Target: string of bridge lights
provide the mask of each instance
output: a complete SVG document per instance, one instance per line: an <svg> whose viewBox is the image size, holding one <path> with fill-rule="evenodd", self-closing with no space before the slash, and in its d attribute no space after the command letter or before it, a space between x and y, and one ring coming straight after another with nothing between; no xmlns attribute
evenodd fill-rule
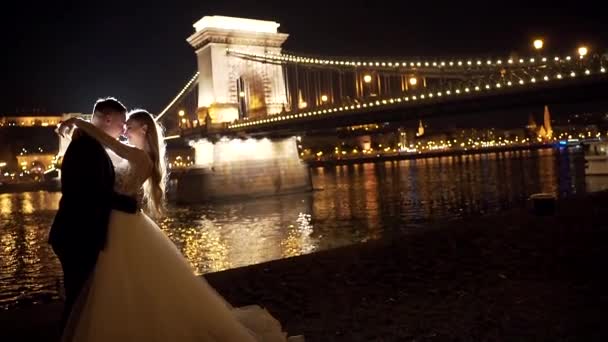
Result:
<svg viewBox="0 0 608 342"><path fill-rule="evenodd" d="M192 84L196 81L198 81L199 72L197 71L194 75L174 98L159 114L155 119L155 121L158 121L162 116L166 114L169 109L176 103Z"/></svg>
<svg viewBox="0 0 608 342"><path fill-rule="evenodd" d="M533 77L526 81L521 78L518 82L508 81L504 83L486 84L482 86L466 87L462 89L458 88L452 91L451 90L423 93L399 97L370 101L361 104L329 108L284 115L277 115L273 117L232 124L227 127L231 129L256 126L276 122L342 112L347 112L361 109L387 106L402 103L417 103L437 98L458 96L468 94L472 92L491 91L498 91L503 88L518 87L526 86L528 84L533 85L541 81ZM594 73L589 69L585 69L582 74L572 71L568 74L558 73L551 77L548 75L543 75L542 80L546 82L555 82L563 79L567 77L573 78L595 74L606 74L606 68L602 67Z"/></svg>
<svg viewBox="0 0 608 342"><path fill-rule="evenodd" d="M290 62L306 64L319 65L347 66L354 67L386 67L391 68L414 67L434 67L439 68L448 66L451 67L493 66L514 65L526 65L549 62L550 58L546 57L515 58L499 59L482 59L476 58L464 60L436 61L412 61L408 62L366 61L322 59L286 54L277 54L273 53L257 54L239 51L231 49L227 49L227 53L249 58L255 58L281 62ZM577 61L571 56L561 57L557 56L551 59L555 62L566 62ZM581 60L586 54L586 49L584 53L578 54Z"/></svg>

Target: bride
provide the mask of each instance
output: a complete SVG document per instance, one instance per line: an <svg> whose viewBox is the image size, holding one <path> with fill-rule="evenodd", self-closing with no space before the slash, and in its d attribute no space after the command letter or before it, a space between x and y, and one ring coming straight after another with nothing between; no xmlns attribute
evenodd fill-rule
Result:
<svg viewBox="0 0 608 342"><path fill-rule="evenodd" d="M271 341L304 340L301 336L288 338L282 330L280 323L264 309L256 305L233 308L201 277L197 277L192 268L173 243L159 228L152 219L141 211L131 214L113 210L110 216L106 248L100 252L95 270L74 306L61 341L239 341ZM145 211L153 217L159 217L163 212L166 174L162 131L149 112L142 110L135 110L130 113L127 121L125 134L130 144L122 144L88 122L77 119L69 119L59 128L59 132L75 126L94 138L115 154L113 159L116 176L115 191L136 198Z"/></svg>

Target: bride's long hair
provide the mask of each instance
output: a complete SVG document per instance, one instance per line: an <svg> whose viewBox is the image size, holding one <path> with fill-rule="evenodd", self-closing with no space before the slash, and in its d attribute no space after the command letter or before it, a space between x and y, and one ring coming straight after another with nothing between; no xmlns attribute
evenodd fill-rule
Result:
<svg viewBox="0 0 608 342"><path fill-rule="evenodd" d="M144 203L146 211L151 215L155 217L163 216L165 209L165 194L167 173L166 164L166 157L165 153L166 147L163 134L163 128L153 117L148 111L141 109L135 109L130 112L128 116L128 120L133 120L138 122L139 124L147 126L146 137L146 151L150 157L153 163L153 169L151 175L144 184Z"/></svg>

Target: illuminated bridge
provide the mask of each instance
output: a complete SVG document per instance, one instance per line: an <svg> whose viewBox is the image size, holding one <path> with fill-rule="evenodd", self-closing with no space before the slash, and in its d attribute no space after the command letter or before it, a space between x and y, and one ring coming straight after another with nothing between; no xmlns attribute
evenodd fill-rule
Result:
<svg viewBox="0 0 608 342"><path fill-rule="evenodd" d="M453 115L497 108L537 104L584 101L604 98L608 87L606 72L608 57L582 47L572 54L550 54L540 49L526 56L475 56L468 58L446 57L416 57L388 58L312 56L282 51L282 45L289 35L278 32L279 23L267 21L215 16L206 16L194 24L195 33L187 39L196 52L198 70L159 115L171 138L187 139L196 150L196 168L215 168L219 166L253 160L251 152L260 148L245 149L243 140L252 146L261 139L291 139L295 151L293 137L317 130L330 130L340 127L385 122L412 121L428 115ZM287 152L290 148L284 146L279 148L281 156L266 156L266 160L298 158L297 153ZM238 176L245 179L250 170ZM249 152L233 152L239 149Z"/></svg>
<svg viewBox="0 0 608 342"><path fill-rule="evenodd" d="M546 55L539 52L532 56L517 56L457 58L416 57L404 58L378 58L307 56L282 52L280 46L288 36L276 31L277 23L253 21L249 25L223 17L205 17L194 26L198 31L188 39L197 51L199 70L162 112L163 122L172 133L185 136L204 135L211 131L224 135L241 134L271 135L281 132L301 133L314 129L413 119L424 115L445 114L521 104L584 100L598 98L605 94L608 57L583 49L572 55ZM252 33L245 29L256 29Z"/></svg>

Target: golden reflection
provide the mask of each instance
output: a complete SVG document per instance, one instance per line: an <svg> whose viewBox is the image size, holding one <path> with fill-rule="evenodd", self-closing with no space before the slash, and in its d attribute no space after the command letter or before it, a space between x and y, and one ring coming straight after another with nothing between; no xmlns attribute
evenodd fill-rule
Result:
<svg viewBox="0 0 608 342"><path fill-rule="evenodd" d="M23 197L21 203L21 208L20 213L25 214L31 214L34 212L34 208L32 202L32 193L28 192L23 194Z"/></svg>
<svg viewBox="0 0 608 342"><path fill-rule="evenodd" d="M363 187L365 195L364 199L365 203L366 216L368 220L377 218L377 213L378 205L377 201L378 181L377 175L376 164L370 163L364 164L364 171L363 175L364 179Z"/></svg>
<svg viewBox="0 0 608 342"><path fill-rule="evenodd" d="M37 270L40 260L38 253L41 246L40 239L38 239L38 227L32 225L28 225L23 228L25 233L23 237L24 241L20 243L22 250L19 257L20 261L21 269L20 271L26 274L34 274Z"/></svg>
<svg viewBox="0 0 608 342"><path fill-rule="evenodd" d="M530 189L554 187L565 172L567 177L572 171L555 168L554 159L563 157L548 150L539 154L526 151L484 156L475 155L399 161L395 163L368 163L344 167L312 169L314 187L321 190L299 195L274 197L229 204L215 204L200 206L172 206L166 219L160 222L161 228L169 237L192 265L195 272L201 274L273 260L356 243L419 227L429 220L439 220L472 213L482 210L499 210L506 204L513 205ZM14 299L40 294L56 296L57 290L56 280L61 277L61 268L46 240L61 193L36 192L30 194L0 194L0 307Z"/></svg>
<svg viewBox="0 0 608 342"><path fill-rule="evenodd" d="M167 220L162 224L163 229L191 264L197 274L201 274L283 258L287 255L300 255L314 250L316 246L310 236L312 229L309 203L307 199L310 194L305 194L304 197L280 198L272 198L238 204L236 212L228 211L216 217L192 220L178 217L175 221ZM239 216L236 221L233 216ZM178 226L185 223L188 225Z"/></svg>
<svg viewBox="0 0 608 342"><path fill-rule="evenodd" d="M232 261L240 265L244 265L253 264L277 258L280 253L279 247L280 245L279 241L273 241L272 238L278 238L265 230L281 226L276 217L264 217L262 218L257 218L251 224L245 225L241 223L236 223L224 224L225 232L225 236L230 246L230 256Z"/></svg>
<svg viewBox="0 0 608 342"><path fill-rule="evenodd" d="M431 203L432 195L433 191L432 184L432 180L434 176L433 171L430 164L433 162L429 159L421 159L418 168L418 187L420 190L421 200L421 204L423 208L425 217L431 217L433 210Z"/></svg>
<svg viewBox="0 0 608 342"><path fill-rule="evenodd" d="M0 269L4 271L9 270L14 273L15 255L17 246L16 245L16 239L13 233L9 232L4 232L0 237L0 242L1 246L0 251Z"/></svg>
<svg viewBox="0 0 608 342"><path fill-rule="evenodd" d="M13 209L13 202L12 198L14 198L14 194L0 194L0 215L9 215L12 213Z"/></svg>
<svg viewBox="0 0 608 342"><path fill-rule="evenodd" d="M548 150L539 150L539 165L538 172L539 170L540 187L540 191L547 193L552 193L556 191L555 184L557 179L556 179L553 155L552 151Z"/></svg>
<svg viewBox="0 0 608 342"><path fill-rule="evenodd" d="M214 226L210 223L197 221L200 224L194 226L190 225L183 227L173 227L165 222L161 226L167 235L175 244L194 269L195 274L203 274L208 272L226 269L231 267L231 263L228 260L228 248L222 241L219 231L213 228L209 229L209 225Z"/></svg>
<svg viewBox="0 0 608 342"><path fill-rule="evenodd" d="M197 274L203 274L207 270L223 270L231 267L231 263L227 260L229 251L227 247L222 241L220 231L216 229L206 229L200 230L188 229L188 234L185 238L183 251L185 255L191 263L195 269Z"/></svg>
<svg viewBox="0 0 608 342"><path fill-rule="evenodd" d="M19 294L17 291L22 280L18 271L18 249L16 236L10 231L5 231L0 237L0 309L2 305L16 299Z"/></svg>
<svg viewBox="0 0 608 342"><path fill-rule="evenodd" d="M285 258L310 253L315 250L315 241L310 236L313 231L313 227L311 223L312 218L311 214L299 213L297 220L297 225L290 225L288 229L288 233L286 238L281 243L283 250L281 257Z"/></svg>

